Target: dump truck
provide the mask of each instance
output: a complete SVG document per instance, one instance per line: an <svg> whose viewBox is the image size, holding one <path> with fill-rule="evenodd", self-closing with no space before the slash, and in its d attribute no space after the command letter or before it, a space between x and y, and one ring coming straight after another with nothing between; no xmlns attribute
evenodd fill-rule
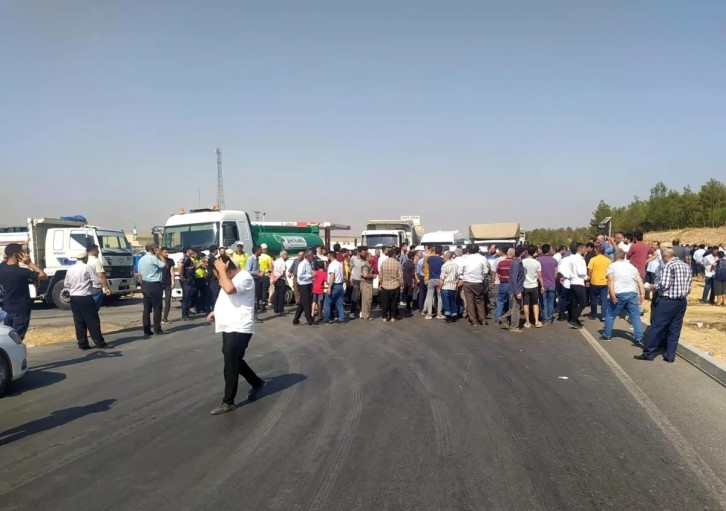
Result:
<svg viewBox="0 0 726 511"><path fill-rule="evenodd" d="M48 274L48 280L30 284L31 297L61 309L70 310L70 296L64 286L64 281L67 270L76 262L76 255L92 244L99 245L99 259L103 264L111 292L110 301L132 293L135 287L131 246L123 230L112 230L89 225L83 217L59 218L28 218L26 225L0 228L0 252L10 243L17 243L26 247L32 261Z"/></svg>
<svg viewBox="0 0 726 511"><path fill-rule="evenodd" d="M504 223L472 224L469 227L469 238L472 243L479 245L481 251L486 251L492 244L497 246L497 248L505 250L524 244L525 240L525 232L521 230L519 222L506 222Z"/></svg>

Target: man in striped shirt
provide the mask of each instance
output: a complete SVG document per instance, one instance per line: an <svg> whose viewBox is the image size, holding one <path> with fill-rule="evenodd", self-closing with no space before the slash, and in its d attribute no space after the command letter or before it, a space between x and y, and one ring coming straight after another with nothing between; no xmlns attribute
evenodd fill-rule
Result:
<svg viewBox="0 0 726 511"><path fill-rule="evenodd" d="M452 251L446 251L443 255L444 259L444 263L441 270L441 276L439 284L439 292L442 298L445 319L447 323L456 321L458 313L458 309L456 297L457 291L458 268L452 257Z"/></svg>
<svg viewBox="0 0 726 511"><path fill-rule="evenodd" d="M691 290L692 280L692 272L689 265L677 258L672 248L667 248L662 251L662 257L665 264L655 285L659 298L659 303L654 312L647 340L642 354L633 357L639 360L653 360L662 350L664 362L674 362L687 305L687 298Z"/></svg>
<svg viewBox="0 0 726 511"><path fill-rule="evenodd" d="M388 256L381 264L379 274L379 282L382 313L382 320L394 322L403 318L398 313L398 303L401 289L404 285L402 267L395 256L395 249L390 249Z"/></svg>

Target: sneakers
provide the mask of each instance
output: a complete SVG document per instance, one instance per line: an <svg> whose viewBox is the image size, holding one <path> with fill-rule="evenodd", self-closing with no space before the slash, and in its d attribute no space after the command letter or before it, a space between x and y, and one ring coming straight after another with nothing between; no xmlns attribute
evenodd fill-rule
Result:
<svg viewBox="0 0 726 511"><path fill-rule="evenodd" d="M605 337L604 335L600 335L599 338L599 340L604 341L611 341L611 337Z"/></svg>
<svg viewBox="0 0 726 511"><path fill-rule="evenodd" d="M425 317L424 315L425 319L429 320L433 319L431 315L425 315Z"/></svg>
<svg viewBox="0 0 726 511"><path fill-rule="evenodd" d="M570 327L571 328L575 329L579 329L583 328L583 326L580 322L570 322L568 323Z"/></svg>
<svg viewBox="0 0 726 511"><path fill-rule="evenodd" d="M349 318L350 319L354 319L356 318L356 314L351 312L351 314L350 312L348 316Z"/></svg>
<svg viewBox="0 0 726 511"><path fill-rule="evenodd" d="M248 395L247 396L248 401L255 401L258 397L259 394L261 390L265 387L266 383L263 379L262 382L259 386L255 387L253 387L248 391Z"/></svg>
<svg viewBox="0 0 726 511"><path fill-rule="evenodd" d="M222 414L227 413L234 410L235 409L235 405L226 403L223 403L223 404L213 409L211 412L212 415L218 415Z"/></svg>

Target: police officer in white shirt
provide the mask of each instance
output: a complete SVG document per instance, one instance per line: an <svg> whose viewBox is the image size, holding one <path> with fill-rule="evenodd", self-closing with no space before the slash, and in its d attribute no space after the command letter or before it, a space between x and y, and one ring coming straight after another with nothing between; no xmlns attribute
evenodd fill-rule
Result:
<svg viewBox="0 0 726 511"><path fill-rule="evenodd" d="M98 283L98 277L92 268L87 264L88 258L88 253L84 251L77 254L77 262L67 271L64 282L64 287L68 290L70 297L70 302L79 350L86 350L91 349L88 340L89 332L97 348L105 349L112 348L110 344L106 343L101 331L100 317L92 296L94 283ZM107 295L111 292L106 289Z"/></svg>
<svg viewBox="0 0 726 511"><path fill-rule="evenodd" d="M211 411L212 415L224 414L235 409L235 399L238 388L239 375L243 376L252 387L248 393L248 401L254 401L266 383L249 366L244 359L245 352L255 331L255 282L248 271L238 269L236 265L228 256L224 255L217 258L214 262L214 271L219 281L221 289L213 310L208 316L208 321L215 322L215 332L222 334L223 345L225 390L222 404Z"/></svg>

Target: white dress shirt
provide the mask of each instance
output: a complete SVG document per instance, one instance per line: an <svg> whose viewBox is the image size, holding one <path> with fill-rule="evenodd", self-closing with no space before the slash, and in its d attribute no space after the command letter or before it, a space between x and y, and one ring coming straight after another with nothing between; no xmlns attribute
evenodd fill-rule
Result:
<svg viewBox="0 0 726 511"><path fill-rule="evenodd" d="M469 254L461 258L461 262L458 267L459 269L459 276L464 282L471 283L482 283L490 271L490 265L486 258L479 253L474 254Z"/></svg>
<svg viewBox="0 0 726 511"><path fill-rule="evenodd" d="M311 285L313 280L312 271L312 267L310 263L307 259L303 259L298 265L297 270L297 281L298 285Z"/></svg>
<svg viewBox="0 0 726 511"><path fill-rule="evenodd" d="M276 280L284 276L287 270L286 263L282 258L278 257L274 262L273 269L273 276Z"/></svg>
<svg viewBox="0 0 726 511"><path fill-rule="evenodd" d="M64 286L69 292L70 296L90 296L93 291L94 283L98 278L92 268L82 261L77 261L76 264L69 268L66 274L64 282Z"/></svg>
<svg viewBox="0 0 726 511"><path fill-rule="evenodd" d="M713 277L715 274L715 265L718 258L711 253L703 257L704 273L705 277Z"/></svg>
<svg viewBox="0 0 726 511"><path fill-rule="evenodd" d="M214 309L215 333L230 333L234 332L249 333L255 333L254 311L255 295L255 283L250 273L241 269L232 280L236 293L229 294L222 289L219 294Z"/></svg>
<svg viewBox="0 0 726 511"><path fill-rule="evenodd" d="M587 275L587 266L583 257L578 254L574 254L568 258L569 268L569 276L570 284L584 286Z"/></svg>

